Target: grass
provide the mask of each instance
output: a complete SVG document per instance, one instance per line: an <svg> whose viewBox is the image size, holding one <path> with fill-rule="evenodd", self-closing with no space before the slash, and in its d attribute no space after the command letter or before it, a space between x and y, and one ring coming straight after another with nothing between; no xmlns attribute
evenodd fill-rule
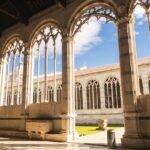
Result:
<svg viewBox="0 0 150 150"><path fill-rule="evenodd" d="M97 126L76 126L76 130L79 136L84 135L86 135L98 133L102 132L104 130L96 130ZM119 126L110 126L105 129L107 130L112 129L112 130L120 128Z"/></svg>

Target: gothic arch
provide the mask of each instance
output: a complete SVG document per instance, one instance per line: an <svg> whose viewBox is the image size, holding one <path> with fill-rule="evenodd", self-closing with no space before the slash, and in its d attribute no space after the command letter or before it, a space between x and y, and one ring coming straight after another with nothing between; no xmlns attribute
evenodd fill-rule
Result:
<svg viewBox="0 0 150 150"><path fill-rule="evenodd" d="M2 89L4 93L5 100L3 101L3 105L5 105L5 101L7 101L7 96L9 92L8 91L9 81L11 81L11 104L20 104L16 102L18 102L20 98L20 82L23 82L23 78L20 78L23 73L24 65L25 45L23 40L19 38L21 37L19 36L14 36L14 35L7 39L7 43L5 43L5 45L2 53L3 53L2 55L5 61L3 65L3 68L6 68L4 72L3 70L3 84ZM17 100L14 99L15 97L14 98L15 88L14 89L16 83L17 86ZM17 79L19 80L15 80L15 77L19 78Z"/></svg>
<svg viewBox="0 0 150 150"><path fill-rule="evenodd" d="M39 33L40 30L49 25L53 25L53 26L61 31L61 35L63 35L63 30L61 26L56 20L52 19L47 19L43 21L42 21L34 28L29 37L29 41L28 39L30 47L32 47L34 43L34 40Z"/></svg>
<svg viewBox="0 0 150 150"><path fill-rule="evenodd" d="M92 1L92 3L90 0L85 2L84 2L74 11L72 16L71 16L69 21L68 24L69 33L73 38L76 33L77 33L84 23L87 23L89 19L93 16L94 16L98 19L102 18L100 17L104 17L108 20L106 21L111 21L109 20L116 22L117 18L117 14L118 14L117 10L117 6L115 2L112 0L113 1L108 1L104 3L97 0Z"/></svg>
<svg viewBox="0 0 150 150"><path fill-rule="evenodd" d="M25 42L25 38L24 40L23 35L19 34L15 33L17 34L14 34L8 37L4 42L1 49L1 54L4 58L6 51L6 50L11 42L16 41L14 40L19 40L23 41L24 44Z"/></svg>
<svg viewBox="0 0 150 150"><path fill-rule="evenodd" d="M88 83L87 88L86 86L87 101L87 109L100 109L101 107L100 91L100 85L98 81L94 80L90 80Z"/></svg>
<svg viewBox="0 0 150 150"><path fill-rule="evenodd" d="M108 77L105 81L104 87L105 97L105 107L108 108L121 108L121 95L120 88L120 84L117 78L115 77Z"/></svg>
<svg viewBox="0 0 150 150"><path fill-rule="evenodd" d="M82 86L80 82L76 82L75 85L75 109L78 110L82 110L83 108L83 90Z"/></svg>

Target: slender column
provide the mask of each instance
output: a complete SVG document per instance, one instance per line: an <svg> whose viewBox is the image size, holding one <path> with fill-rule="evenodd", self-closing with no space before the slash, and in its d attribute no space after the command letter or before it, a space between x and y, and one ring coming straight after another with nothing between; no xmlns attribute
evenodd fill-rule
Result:
<svg viewBox="0 0 150 150"><path fill-rule="evenodd" d="M53 44L54 50L54 102L58 101L57 100L57 98L56 93L57 95L56 86L56 46L55 39Z"/></svg>
<svg viewBox="0 0 150 150"><path fill-rule="evenodd" d="M47 102L48 100L47 91L47 86L48 88L47 83L48 67L48 53L47 42L45 42L45 81L44 94L44 101Z"/></svg>
<svg viewBox="0 0 150 150"><path fill-rule="evenodd" d="M37 49L38 54L37 67L37 103L39 103L39 80L40 66L40 53L39 44L38 47L38 51Z"/></svg>
<svg viewBox="0 0 150 150"><path fill-rule="evenodd" d="M66 112L67 118L66 117L67 125L67 131L63 131L67 133L67 141L71 141L75 140L76 135L75 128L75 113L74 96L74 56L72 44L73 44L72 38L70 37L67 34L62 37L62 87L63 103L66 103L66 107L64 107L64 111Z"/></svg>
<svg viewBox="0 0 150 150"><path fill-rule="evenodd" d="M23 74L22 89L22 100L23 108L22 110L24 115L26 115L27 111L27 107L29 103L30 97L30 89L29 89L31 85L30 84L30 77L31 77L29 73L31 64L30 59L29 51L30 49L28 43L25 43L25 50L23 54L24 54L24 59L23 70Z"/></svg>
<svg viewBox="0 0 150 150"><path fill-rule="evenodd" d="M6 84L6 88L5 95L6 93L5 98L6 103L4 103L8 105L7 100L8 94L8 90L9 76L10 76L9 71L10 59L8 55L7 64L7 72L6 77L7 75Z"/></svg>
<svg viewBox="0 0 150 150"><path fill-rule="evenodd" d="M13 56L13 62L12 71L12 75L11 88L11 105L15 104L14 103L14 78L15 68L16 54L14 51Z"/></svg>
<svg viewBox="0 0 150 150"><path fill-rule="evenodd" d="M21 51L19 54L19 60L18 73L18 77L17 90L17 104L21 103L19 102L20 94L20 74L21 60Z"/></svg>
<svg viewBox="0 0 150 150"><path fill-rule="evenodd" d="M1 82L0 89L1 87L0 92L0 104L2 107L3 103L4 95L4 91L5 85L4 87L5 82L5 78L6 68L5 61L6 61L3 57L1 60L1 74L0 79L1 77Z"/></svg>

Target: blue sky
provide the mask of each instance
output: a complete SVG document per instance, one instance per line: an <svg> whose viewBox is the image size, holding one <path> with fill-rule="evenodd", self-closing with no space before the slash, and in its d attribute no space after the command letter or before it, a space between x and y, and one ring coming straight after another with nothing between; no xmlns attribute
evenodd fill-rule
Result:
<svg viewBox="0 0 150 150"><path fill-rule="evenodd" d="M99 66L103 65L119 63L118 38L116 25L112 22L110 22L106 24L103 17L101 20L97 21L96 18L92 17L89 21L88 24L84 24L81 29L81 32L78 32L75 37L75 69L78 69L85 66L90 68L91 67ZM148 30L147 19L144 10L140 7L138 6L135 11L134 13L135 23L135 31L136 41L137 57L139 58L150 57L150 35ZM61 37L59 37L57 41L57 72L61 72L62 68L62 62L61 41ZM48 50L49 48L49 67L48 71L49 73L53 73L54 72L53 61L53 51L52 42L50 41L48 45L49 45ZM41 60L40 64L41 64L40 74L43 74L44 70L44 54L41 54ZM44 44L42 44L41 50L42 49L44 49ZM35 63L35 68L37 67ZM36 68L35 70L35 75L36 73Z"/></svg>
<svg viewBox="0 0 150 150"><path fill-rule="evenodd" d="M89 21L89 25L86 26L88 29L83 28L83 33L85 29L88 33L85 32L83 36L82 33L77 33L84 37L81 38L83 38L89 34L91 35L90 39L93 40L97 37L102 41L98 41L94 43L91 42L88 46L88 43L83 46L87 47L89 46L89 49L83 53L80 53L76 55L75 60L75 68L79 68L83 66L91 67L105 65L110 64L119 63L118 42L117 29L115 24L111 22L106 24L102 21L97 22L96 19L91 20ZM136 47L137 53L137 57L139 58L150 57L150 35L148 29L148 25L146 16L144 11L141 7L137 7L134 13L135 25ZM93 33L91 32L92 28L98 31L96 32L95 30L95 35L92 35ZM91 26L90 27L91 22L93 25L93 28L91 24ZM77 44L80 41L76 41ZM75 48L76 50L76 45Z"/></svg>

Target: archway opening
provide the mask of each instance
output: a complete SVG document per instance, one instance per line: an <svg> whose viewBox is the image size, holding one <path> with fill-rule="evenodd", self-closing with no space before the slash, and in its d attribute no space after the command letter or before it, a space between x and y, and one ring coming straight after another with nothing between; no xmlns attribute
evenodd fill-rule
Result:
<svg viewBox="0 0 150 150"><path fill-rule="evenodd" d="M142 2L144 1L137 1L135 6L136 6L133 12L134 21L135 37L137 57L138 74L139 86L139 94L141 95L145 95L149 94L149 73L150 75L149 69L150 65L148 65L150 61L150 53L149 49L150 45L149 46L150 40L149 23L148 5L148 1Z"/></svg>
<svg viewBox="0 0 150 150"><path fill-rule="evenodd" d="M99 132L97 125L99 121L107 122L108 126L107 129L117 128L120 129L120 127L124 126L122 101L120 76L118 45L117 28L115 24L116 19L115 15L112 10L108 7L96 5L97 6L90 6L85 10L79 13L78 19L77 19L72 28L72 33L74 37L74 44L75 66L75 105L77 117L76 118L76 130L78 131L79 135L83 137L79 138L79 142L96 143L100 143L99 138L94 138L95 134L94 133ZM91 135L91 140L86 141L86 136L85 137L82 135L89 135L87 134L93 134L93 139ZM107 142L106 138L107 136L106 131L103 138L106 139L100 142ZM121 143L120 137L118 135L119 143ZM94 131L90 133L88 130ZM122 130L123 135L123 127Z"/></svg>

